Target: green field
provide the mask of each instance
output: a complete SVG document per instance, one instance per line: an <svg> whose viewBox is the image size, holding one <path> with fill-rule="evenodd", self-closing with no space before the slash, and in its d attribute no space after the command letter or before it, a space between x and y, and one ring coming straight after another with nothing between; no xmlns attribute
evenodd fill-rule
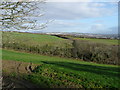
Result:
<svg viewBox="0 0 120 90"><path fill-rule="evenodd" d="M71 38L80 40L93 42L105 44L110 45L118 45L119 44L119 40L115 39L102 39L90 38L83 38L75 37L77 38L72 37Z"/></svg>
<svg viewBox="0 0 120 90"><path fill-rule="evenodd" d="M3 32L2 34L3 38L3 42L4 42L8 39L7 36L9 37L9 41L12 43L13 42L17 42L25 44L29 45L27 44L34 45L39 45L41 46L47 44L59 46L64 46L65 42L66 43L72 44L70 43L73 41L65 39L54 36L49 35L35 34L29 33L25 33L11 32L12 33L8 32ZM111 39L102 39L88 38L82 38L76 37L76 38L68 36L65 36L73 39L77 39L87 41L93 42L106 44L109 45L118 45L118 40L114 39L113 40Z"/></svg>
<svg viewBox="0 0 120 90"><path fill-rule="evenodd" d="M36 84L41 87L46 87L50 88L54 87L69 87L78 88L76 87L83 88L117 88L119 87L120 89L119 73L120 67L113 65L98 64L90 62L81 61L81 60L72 59L56 57L45 56L41 55L25 53L26 52L20 52L8 50L2 50L3 53L2 58L4 60L10 60L26 62L30 62L39 64L39 65L34 71L32 74L25 77L28 80Z"/></svg>
<svg viewBox="0 0 120 90"><path fill-rule="evenodd" d="M118 40L114 40L106 39L89 39L87 38L83 39L85 38L80 38L80 40L86 40L95 42L100 43L108 44L109 46L109 44L114 45L118 45Z"/></svg>
<svg viewBox="0 0 120 90"><path fill-rule="evenodd" d="M13 68L12 66L14 62L17 65L15 61L23 62L24 62L28 63L26 65L30 62L38 66L33 70L31 74L21 74L23 78L35 84L40 87L51 88L120 88L120 83L119 78L120 72L119 74L120 68L118 65L118 61L117 57L118 53L117 50L118 40L102 39L97 39L79 38L65 39L58 37L49 35L37 34L26 33L10 32L2 32L2 37L3 35L2 41L3 45L2 54L2 58L4 61L8 61L7 64L2 63L9 66L2 72L7 72L6 69ZM74 55L78 55L79 57L78 58L74 57ZM106 64L96 64L98 63L108 63ZM76 48L76 52L72 51L73 49L75 50ZM108 64L115 64L113 65L106 65ZM22 69L23 67L24 69L24 64L20 64L23 65ZM9 61L11 61L10 65L9 65ZM19 74L15 74L16 77ZM17 67L15 66L15 68L19 68ZM10 73L14 74L13 72ZM84 60L83 58L84 55ZM77 59L72 59L75 58Z"/></svg>
<svg viewBox="0 0 120 90"><path fill-rule="evenodd" d="M9 42L9 44L14 42L15 43L23 44L29 46L42 46L47 44L61 47L64 47L64 44L67 43L68 43L68 44L72 42L69 40L67 40L53 36L49 35L35 34L29 33L25 33L11 32L2 32L3 39L3 43Z"/></svg>

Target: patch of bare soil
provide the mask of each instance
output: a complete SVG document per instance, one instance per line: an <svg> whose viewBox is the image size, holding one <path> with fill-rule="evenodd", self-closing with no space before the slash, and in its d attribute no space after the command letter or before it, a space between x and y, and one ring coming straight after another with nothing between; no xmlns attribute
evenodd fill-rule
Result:
<svg viewBox="0 0 120 90"><path fill-rule="evenodd" d="M32 72L32 70L35 70L33 69L39 65L39 64L28 63L26 62L15 61L3 60L2 63L2 68L5 72L10 73L14 72L15 73L27 74Z"/></svg>
<svg viewBox="0 0 120 90"><path fill-rule="evenodd" d="M25 80L21 77L19 76L22 74L28 74L28 75L32 73L32 72L38 65L39 64L25 63L27 62L13 61L3 60L2 63L3 77L2 86L3 90L11 90L15 88L27 88L25 89L30 88L37 88L39 87ZM10 75L14 74L14 73L18 76L15 78L14 76L14 78L8 75Z"/></svg>

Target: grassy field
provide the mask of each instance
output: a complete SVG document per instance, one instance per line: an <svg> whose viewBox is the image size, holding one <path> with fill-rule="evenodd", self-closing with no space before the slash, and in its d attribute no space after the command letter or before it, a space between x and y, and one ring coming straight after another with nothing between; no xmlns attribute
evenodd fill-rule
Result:
<svg viewBox="0 0 120 90"><path fill-rule="evenodd" d="M117 50L118 40L102 39L97 39L79 38L65 39L58 37L49 35L35 34L28 33L8 32L2 32L3 34L2 33L3 38L2 39L3 43L2 58L4 60L3 64L4 68L3 67L3 72L7 72L8 71L15 75L16 76L20 74L27 80L31 82L40 87L49 88L79 88L120 88L119 74L120 68L119 66L117 66L118 62L117 57ZM29 73L25 71L25 68L29 66L34 68ZM85 61L83 61L82 62L81 57L85 56ZM71 59L76 57L73 55L77 55L80 56L76 59ZM107 64L96 64L99 63L106 63L107 61ZM106 65L108 64L117 64L115 65ZM92 62L84 62L86 61L94 61ZM32 62L33 66L30 66ZM14 67L16 71L14 73ZM22 71L19 71L19 68L22 70ZM93 62L97 62L98 63L93 63ZM25 73L21 74L21 72ZM19 74L15 74L18 73L19 72ZM101 43L103 44L98 44Z"/></svg>
<svg viewBox="0 0 120 90"><path fill-rule="evenodd" d="M80 40L86 40L95 42L100 43L108 44L109 46L109 44L112 45L118 45L118 40L114 40L106 39L92 39L88 38L90 39L87 38L83 39L85 38L80 38Z"/></svg>
<svg viewBox="0 0 120 90"><path fill-rule="evenodd" d="M3 32L2 34L3 38L3 42L7 41L7 38L9 42L10 40L10 43L15 42L17 42L29 45L39 45L41 46L47 44L59 46L64 46L65 43L67 43L71 44L72 42L73 41L61 38L55 36L47 35L37 34L25 33L11 32L12 33L8 32ZM70 38L75 39L79 39L81 40L93 42L106 44L109 45L116 45L120 44L118 42L118 40L114 39L116 40L108 39L102 39L88 38L83 38L75 37L77 38L67 36Z"/></svg>
<svg viewBox="0 0 120 90"><path fill-rule="evenodd" d="M81 38L77 37L73 38L75 37L69 37L71 38L80 40L93 42L105 44L110 45L119 45L119 40L115 39L102 39L90 38Z"/></svg>
<svg viewBox="0 0 120 90"><path fill-rule="evenodd" d="M98 64L90 62L80 61L80 60L64 58L56 57L45 56L41 55L25 53L23 52L19 52L8 50L2 50L3 53L2 58L4 60L9 60L25 62L30 62L34 63L39 64L33 71L32 74L29 75L25 77L28 80L36 84L41 87L45 87L52 88L58 87L65 88L63 87L78 88L76 87L83 88L120 88L119 73L120 67L113 65Z"/></svg>
<svg viewBox="0 0 120 90"><path fill-rule="evenodd" d="M71 43L71 41L70 40L66 40L61 38L49 35L36 34L26 33L11 32L2 32L3 39L3 43L9 42L10 43L18 43L30 46L37 46L35 45L40 46L42 46L47 44L61 47L64 47L64 44L67 43Z"/></svg>

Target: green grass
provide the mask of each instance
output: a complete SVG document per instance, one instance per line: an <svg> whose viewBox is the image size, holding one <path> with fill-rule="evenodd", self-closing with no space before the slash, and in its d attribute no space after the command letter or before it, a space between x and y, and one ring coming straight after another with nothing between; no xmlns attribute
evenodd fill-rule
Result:
<svg viewBox="0 0 120 90"><path fill-rule="evenodd" d="M119 40L115 39L103 39L91 38L83 38L75 37L77 38L71 37L70 38L81 40L88 41L92 42L105 44L110 45L118 45L119 43L118 44Z"/></svg>
<svg viewBox="0 0 120 90"><path fill-rule="evenodd" d="M67 43L71 44L73 42L70 40L68 40L54 36L48 35L37 34L25 33L11 32L2 32L3 40L3 42L6 42L7 40L11 42L12 44L12 42L16 42L21 44L30 45L35 45L33 46L37 45L42 46L47 44L57 46L64 47L64 44ZM75 37L77 38L71 37L70 38L82 40L93 42L106 44L109 45L118 45L118 40L114 39L116 40L106 39L102 39L88 38L83 38Z"/></svg>
<svg viewBox="0 0 120 90"><path fill-rule="evenodd" d="M86 38L80 38L80 40L86 40L95 42L100 43L108 44L113 45L118 45L118 40L105 39L98 39Z"/></svg>
<svg viewBox="0 0 120 90"><path fill-rule="evenodd" d="M17 43L24 44L30 46L28 45L35 46L37 45L42 46L47 44L57 46L64 47L64 44L67 43L71 43L71 41L70 40L66 40L61 38L49 35L35 34L29 33L25 33L11 32L2 32L3 39L2 37L3 41L3 43L6 42L14 43L12 42Z"/></svg>
<svg viewBox="0 0 120 90"><path fill-rule="evenodd" d="M40 64L34 71L32 75L26 76L26 79L31 81L34 83L35 83L41 87L46 87L50 88L55 87L67 87L91 88L117 88L119 87L120 89L119 73L120 67L113 65L98 64L90 62L88 62L72 59L56 57L45 56L41 55L25 53L23 52L19 52L8 50L2 50L3 53L2 58L4 60L13 60L17 61L30 62Z"/></svg>

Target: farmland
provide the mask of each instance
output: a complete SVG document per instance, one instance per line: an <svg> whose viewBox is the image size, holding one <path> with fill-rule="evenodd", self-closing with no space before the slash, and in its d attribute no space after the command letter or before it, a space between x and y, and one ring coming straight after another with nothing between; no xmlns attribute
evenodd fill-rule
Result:
<svg viewBox="0 0 120 90"><path fill-rule="evenodd" d="M54 36L49 35L37 34L26 33L10 32L2 32L3 39L2 40L3 43L2 48L3 69L3 73L7 74L12 78L16 78L21 77L21 78L30 82L39 87L48 88L118 88L120 83L119 78L119 72L120 68L118 65L119 63L117 58L118 53L117 48L118 50L117 40L97 39L86 39L78 38L66 39ZM30 71L26 71L26 67L29 67Z"/></svg>
<svg viewBox="0 0 120 90"><path fill-rule="evenodd" d="M69 38L76 39L80 40L93 42L105 44L110 45L119 45L119 40L113 39L103 39L91 38L86 38L74 37L69 36Z"/></svg>
<svg viewBox="0 0 120 90"><path fill-rule="evenodd" d="M35 53L44 55L55 56L71 58L75 58L80 59L87 61L98 62L96 63L114 64L119 64L118 59L118 49L117 40L101 39L97 41L96 40L98 39L90 39L92 40L85 39L85 40L80 38L76 39L74 38L66 39L54 36L49 35L35 34L27 33L9 32L3 32L3 38L2 44L3 42L2 48L7 49L11 49L19 51L23 51L31 53ZM110 44L111 42L115 44ZM109 46L108 44L109 42Z"/></svg>
<svg viewBox="0 0 120 90"><path fill-rule="evenodd" d="M80 88L98 88L111 87L117 88L120 86L119 83L119 73L118 73L120 69L118 66L112 65L108 65L92 63L88 62L80 61L72 59L62 58L58 57L54 57L32 54L27 53L19 52L8 50L3 50L3 61L6 60L6 61L8 60L24 62L31 62L38 65L29 76L27 76L24 78L36 84L41 87L45 87L52 88L59 87ZM3 64L4 66L4 63Z"/></svg>
<svg viewBox="0 0 120 90"><path fill-rule="evenodd" d="M64 46L64 43L71 43L71 41L60 38L54 36L48 35L37 34L25 33L11 32L7 33L9 32L2 32L3 39L3 43L9 41L9 43L14 43L12 42L17 43L19 43L24 44L28 46L29 45L34 46L32 45L37 46L35 45L42 46L48 44L58 46L62 46L60 47Z"/></svg>

